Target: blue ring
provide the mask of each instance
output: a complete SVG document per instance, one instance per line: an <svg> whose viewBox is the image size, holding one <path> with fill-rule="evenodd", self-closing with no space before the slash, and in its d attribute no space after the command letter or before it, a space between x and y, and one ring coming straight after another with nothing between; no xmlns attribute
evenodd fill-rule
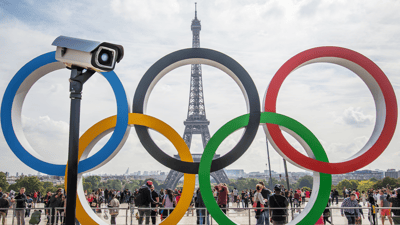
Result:
<svg viewBox="0 0 400 225"><path fill-rule="evenodd" d="M49 64L58 62L55 58L55 52L50 52L37 57L29 62L20 69L12 79L8 85L2 100L1 111L1 125L6 142L15 155L24 163L28 166L42 173L51 175L64 176L65 174L66 164L62 165L45 162L31 155L20 143L15 133L12 123L12 106L17 92L22 83L36 70ZM128 127L128 118L129 110L127 97L123 86L117 75L112 70L111 72L101 73L106 79L112 87L117 103L117 121L115 129L111 137L105 145L97 153L90 157L79 162L79 166L78 173L85 172L99 165L107 159L111 155L121 142L123 139Z"/></svg>

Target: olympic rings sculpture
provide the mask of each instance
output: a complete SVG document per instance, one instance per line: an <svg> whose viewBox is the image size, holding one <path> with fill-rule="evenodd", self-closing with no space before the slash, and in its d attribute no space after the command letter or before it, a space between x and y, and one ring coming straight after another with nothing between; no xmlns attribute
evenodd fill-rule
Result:
<svg viewBox="0 0 400 225"><path fill-rule="evenodd" d="M368 58L354 51L339 47L317 47L300 53L288 60L277 72L271 81L265 94L263 112L261 112L259 96L253 80L243 67L233 59L222 53L209 49L195 48L179 50L163 57L150 67L140 81L134 96L132 111L128 106L128 101L124 88L117 75L113 72L102 73L112 87L117 103L117 115L105 119L95 124L81 136L79 146L79 156L77 208L77 219L84 224L105 224L103 220L95 215L88 204L83 204L84 195L82 181L82 174L97 169L111 160L121 149L128 137L131 126L134 126L142 145L160 163L174 170L184 173L184 191L175 211L160 224L177 224L187 211L194 193L195 183L195 174L199 174L200 188L206 207L218 224L236 224L219 209L211 192L210 173L222 169L236 161L246 151L253 141L260 123L263 125L267 138L280 155L298 167L314 171L313 195L303 212L288 224L314 224L319 218L328 202L333 174L347 173L366 166L382 154L393 137L397 122L397 100L392 86L383 71ZM374 98L376 110L376 120L373 132L367 143L361 150L344 162L330 163L323 147L311 131L294 119L276 113L276 102L279 90L286 77L293 71L303 66L317 62L329 62L346 67L360 77L368 87ZM204 150L200 163L194 163L188 147L178 133L164 122L145 114L148 99L152 90L159 80L171 70L187 64L206 64L220 69L232 77L241 89L245 97L248 113L231 120L223 126L212 136ZM34 59L22 67L11 80L6 89L1 106L1 125L6 142L17 157L24 163L37 171L51 175L67 176L67 165L60 165L44 161L41 157L29 144L24 135L21 124L21 110L26 95L35 82L48 73L59 69L66 68L64 64L55 60L55 52L49 52ZM245 128L245 132L235 147L221 158L212 160L218 147L226 137L240 128ZM159 132L171 142L177 150L181 160L170 157L159 148L150 137L148 130L149 128ZM282 135L282 129L293 136L305 149L309 157L300 153L292 147ZM104 147L88 158L92 148L99 140L110 132L114 132Z"/></svg>

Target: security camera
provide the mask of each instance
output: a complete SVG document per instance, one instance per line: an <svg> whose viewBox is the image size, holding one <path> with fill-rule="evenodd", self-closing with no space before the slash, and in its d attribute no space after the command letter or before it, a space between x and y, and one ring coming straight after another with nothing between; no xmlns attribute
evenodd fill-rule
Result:
<svg viewBox="0 0 400 225"><path fill-rule="evenodd" d="M115 68L115 64L123 58L124 52L123 46L109 43L105 42L101 43L101 42L87 40L63 36L58 36L51 45L57 46L56 53L56 60L64 63L68 67L75 66L100 72L107 72L111 71Z"/></svg>

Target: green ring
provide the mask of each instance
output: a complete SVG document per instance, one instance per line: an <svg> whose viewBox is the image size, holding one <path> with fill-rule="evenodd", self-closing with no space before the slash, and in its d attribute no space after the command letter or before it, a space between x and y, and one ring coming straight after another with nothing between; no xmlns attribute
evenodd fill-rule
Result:
<svg viewBox="0 0 400 225"><path fill-rule="evenodd" d="M199 184L203 200L209 212L218 224L236 224L224 214L218 205L213 196L210 180L210 173L212 160L216 151L225 138L235 131L248 125L249 117L249 113L236 118L228 122L217 131L209 141L202 156L199 167ZM301 137L310 147L317 161L329 162L328 158L324 149L318 140L310 130L296 120L280 114L269 112L263 112L260 119L260 123L269 123L279 125L287 128L291 130ZM315 202L311 207L312 207L305 217L296 224L303 225L315 224L322 214L329 200L332 180L332 176L329 174L319 173L320 179L319 186L319 190L313 192L318 192ZM307 210L304 210L300 215Z"/></svg>

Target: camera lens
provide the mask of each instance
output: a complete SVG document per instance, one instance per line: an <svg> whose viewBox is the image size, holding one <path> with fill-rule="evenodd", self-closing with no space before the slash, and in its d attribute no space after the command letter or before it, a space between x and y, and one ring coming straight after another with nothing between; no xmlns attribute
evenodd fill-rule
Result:
<svg viewBox="0 0 400 225"><path fill-rule="evenodd" d="M113 56L113 52L107 49L103 49L105 48L101 49L98 55L98 61L101 65L102 66L112 66Z"/></svg>
<svg viewBox="0 0 400 225"><path fill-rule="evenodd" d="M108 60L109 56L107 53L103 53L101 56L101 60L105 62L106 61Z"/></svg>

